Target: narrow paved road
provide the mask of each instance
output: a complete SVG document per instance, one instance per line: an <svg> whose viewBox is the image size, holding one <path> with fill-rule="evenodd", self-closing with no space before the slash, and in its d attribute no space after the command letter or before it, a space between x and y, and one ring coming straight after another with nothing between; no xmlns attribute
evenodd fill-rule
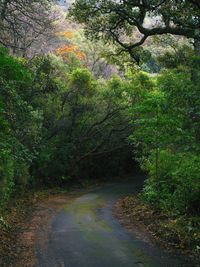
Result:
<svg viewBox="0 0 200 267"><path fill-rule="evenodd" d="M122 183L104 186L82 196L77 198L61 210L53 220L50 232L45 246L41 236L39 236L36 246L36 251L38 263L35 267L133 267L135 266L140 267L144 266L155 267L163 267L168 266L173 267L186 266L177 258L167 255L158 248L153 247L144 241L138 239L128 233L112 215L113 206L118 198L128 194L136 192L139 188L139 184L137 182L133 183Z"/></svg>

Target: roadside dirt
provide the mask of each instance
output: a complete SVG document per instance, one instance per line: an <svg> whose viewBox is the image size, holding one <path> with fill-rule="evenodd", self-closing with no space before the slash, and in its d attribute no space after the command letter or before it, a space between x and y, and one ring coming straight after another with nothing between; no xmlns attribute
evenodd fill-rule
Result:
<svg viewBox="0 0 200 267"><path fill-rule="evenodd" d="M127 197L119 200L116 204L114 209L113 214L128 231L136 236L140 239L145 241L152 245L154 244L174 254L181 254L187 257L191 267L200 267L200 255L189 249L188 244L184 244L185 240L181 240L181 236L178 235L175 226L173 230L173 227L169 224L173 224L175 222L175 218L170 218L166 215L159 211L141 202L137 196ZM168 226L170 225L170 229Z"/></svg>
<svg viewBox="0 0 200 267"><path fill-rule="evenodd" d="M48 231L50 228L50 223L57 211L65 205L74 199L76 196L81 194L78 190L73 192L61 192L57 193L53 192L44 192L34 193L30 199L25 199L21 200L16 206L11 208L7 219L8 223L8 228L0 228L0 266L3 267L32 267L36 264L35 253L35 245L37 237L37 234L39 230L43 232L43 242L45 247L45 241L48 235Z"/></svg>
<svg viewBox="0 0 200 267"><path fill-rule="evenodd" d="M57 210L63 205L66 204L66 198L68 202L72 196L67 195L53 195L44 200L40 203L38 203L35 209L28 222L24 226L19 234L17 242L19 249L19 254L13 266L33 267L36 263L35 254L35 245L37 237L37 233L39 230L43 232L43 239L42 241L45 247L45 242L47 238L50 227L50 223Z"/></svg>

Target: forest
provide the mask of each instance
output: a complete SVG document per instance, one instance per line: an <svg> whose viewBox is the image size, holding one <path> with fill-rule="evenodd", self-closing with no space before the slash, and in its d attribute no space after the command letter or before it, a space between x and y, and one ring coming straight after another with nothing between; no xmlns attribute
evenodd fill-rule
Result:
<svg viewBox="0 0 200 267"><path fill-rule="evenodd" d="M185 218L187 235L194 235L190 245L196 252L200 251L200 233L196 231L200 224L199 216L200 212L200 4L198 0L137 0L131 1L93 0L60 1L42 0L0 0L0 183L0 225L4 226L4 215L6 208L15 198L35 189L67 186L83 181L110 178L141 173L147 176L141 194L142 201L178 218Z"/></svg>

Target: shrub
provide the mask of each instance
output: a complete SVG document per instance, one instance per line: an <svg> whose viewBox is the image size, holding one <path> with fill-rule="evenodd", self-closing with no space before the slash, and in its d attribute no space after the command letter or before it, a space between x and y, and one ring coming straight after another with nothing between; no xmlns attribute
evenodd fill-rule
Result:
<svg viewBox="0 0 200 267"><path fill-rule="evenodd" d="M149 202L156 204L163 209L180 213L192 213L196 214L199 213L200 195L200 159L197 155L190 153L179 153L175 154L168 150L164 150L159 152L159 159L158 170L156 170L155 151L146 162L144 168L149 171L150 177L147 181L144 188L144 198Z"/></svg>

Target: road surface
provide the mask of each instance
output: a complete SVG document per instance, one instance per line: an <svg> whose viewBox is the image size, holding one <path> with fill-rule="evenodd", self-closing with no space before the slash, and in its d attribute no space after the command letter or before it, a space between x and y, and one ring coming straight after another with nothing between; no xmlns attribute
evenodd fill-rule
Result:
<svg viewBox="0 0 200 267"><path fill-rule="evenodd" d="M42 231L38 233L36 248L37 263L36 267L144 267L168 267L177 267L190 266L183 263L180 258L167 254L160 249L142 240L137 239L137 237L129 233L112 215L113 206L119 198L125 195L134 193L139 190L141 183L134 182L121 183L103 186L81 196L76 198L61 209L53 219L51 224L51 228L45 243Z"/></svg>

